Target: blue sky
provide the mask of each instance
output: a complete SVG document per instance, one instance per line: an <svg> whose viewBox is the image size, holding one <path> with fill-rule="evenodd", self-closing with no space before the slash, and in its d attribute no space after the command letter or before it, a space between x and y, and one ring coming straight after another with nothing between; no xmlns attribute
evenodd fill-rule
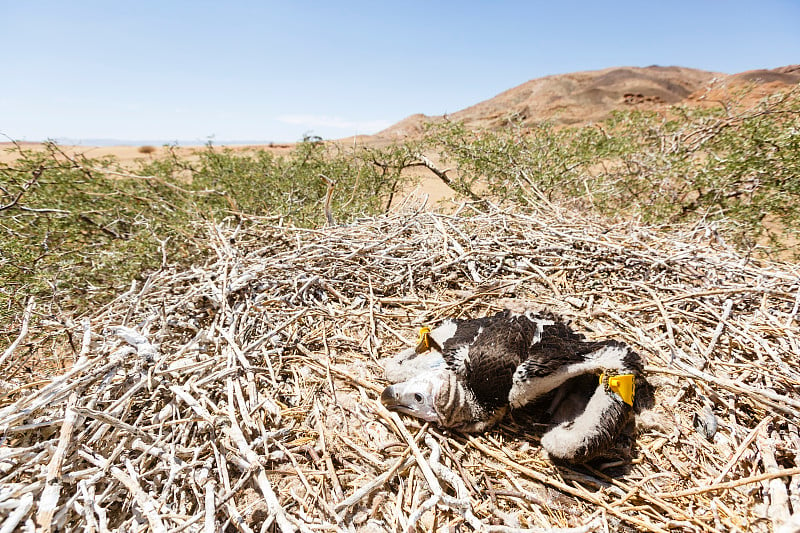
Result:
<svg viewBox="0 0 800 533"><path fill-rule="evenodd" d="M526 81L546 75L617 66L678 65L728 73L800 63L800 1L676 1L670 2L528 1L291 2L151 1L38 1L0 0L0 45L4 55L0 70L0 134L19 140L65 139L157 140L190 142L250 140L282 142L299 140L306 132L328 138L375 132L413 113L438 114L457 111Z"/></svg>

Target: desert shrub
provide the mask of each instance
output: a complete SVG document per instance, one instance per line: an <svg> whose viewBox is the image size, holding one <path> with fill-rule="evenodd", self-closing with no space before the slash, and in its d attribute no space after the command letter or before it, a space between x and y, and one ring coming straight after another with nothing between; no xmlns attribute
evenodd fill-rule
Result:
<svg viewBox="0 0 800 533"><path fill-rule="evenodd" d="M191 201L189 196L169 186L167 181L155 177L140 178L96 171L113 167L113 159L70 158L52 143L44 151L22 150L13 165L0 169L0 204L7 207L0 213L0 281L0 321L9 324L26 298L32 295L38 297L40 313L55 314L61 309L87 308L108 300L111 289L124 287L145 271L159 266L161 262L160 243L181 234L183 243L190 244ZM195 249L174 247L184 256L192 256Z"/></svg>
<svg viewBox="0 0 800 533"><path fill-rule="evenodd" d="M545 123L529 128L514 126L498 131L472 131L457 123L440 123L427 130L427 145L438 149L442 159L455 166L459 173L453 184L458 191L470 195L476 193L499 204L523 209L546 201L573 208L595 210L601 214L616 217L638 217L650 223L689 223L699 220L717 220L729 229L729 234L744 246L769 244L774 252L791 253L800 225L800 89L775 95L750 108L731 102L715 107L675 107L664 113L633 111L618 112L602 123L575 127L558 127Z"/></svg>
<svg viewBox="0 0 800 533"><path fill-rule="evenodd" d="M163 156L141 163L135 171L119 168L114 158L96 159L68 155L55 144L47 144L45 150L18 150L17 160L0 169L0 324L0 348L18 331L20 313L30 295L38 300L38 317L57 316L64 310L74 314L97 308L152 271L167 264L199 262L208 251L206 229L202 221L217 222L227 217L284 219L296 225L317 226L324 223L322 204L326 189L321 174L336 182L333 206L336 222L346 222L361 215L380 212L398 186L403 165L413 157L405 148L346 150L307 138L290 155L277 157L263 150L242 153L208 146L190 158L179 158L169 146Z"/></svg>
<svg viewBox="0 0 800 533"><path fill-rule="evenodd" d="M430 126L426 133L427 145L439 150L439 154L442 159L453 164L458 171L452 182L455 191L469 195L485 196L500 205L523 206L540 202L538 195L543 190L552 198L556 193L561 197L570 197L575 182L574 175L580 164L580 154L574 151L573 131L566 129L558 130L546 122L529 128L513 126L509 129L470 131L461 123L441 123Z"/></svg>
<svg viewBox="0 0 800 533"><path fill-rule="evenodd" d="M298 144L289 155L277 155L265 150L238 151L210 146L196 153L197 161L190 162L173 155L143 163L138 173L167 176L174 181L190 181L198 217L213 218L236 215L283 218L297 226L318 226L325 222L322 206L327 186L321 175L335 182L333 209L336 222L345 223L357 217L382 211L408 178L400 174L415 161L411 145L393 145L383 148L347 148L309 138Z"/></svg>

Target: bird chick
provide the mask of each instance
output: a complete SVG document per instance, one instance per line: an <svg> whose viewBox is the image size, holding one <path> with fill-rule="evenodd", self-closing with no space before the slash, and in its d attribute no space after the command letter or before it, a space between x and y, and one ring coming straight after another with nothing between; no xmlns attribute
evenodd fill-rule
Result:
<svg viewBox="0 0 800 533"><path fill-rule="evenodd" d="M597 376L594 387L580 392L588 398L583 409L562 420L554 419L557 423L542 436L542 444L552 458L571 462L582 462L600 455L609 448L632 414L636 380L641 378L643 364L641 358L627 346L615 341L588 341L551 313L515 313L505 311L489 317L467 320L449 320L427 333L432 339L420 339L420 344L430 347L427 351L411 348L384 362L387 378L394 383L382 391L381 402L389 409L408 414L445 428L469 432L485 431L499 421L510 409L522 407L561 387L574 378L590 374ZM573 387L565 388L565 394L577 394Z"/></svg>

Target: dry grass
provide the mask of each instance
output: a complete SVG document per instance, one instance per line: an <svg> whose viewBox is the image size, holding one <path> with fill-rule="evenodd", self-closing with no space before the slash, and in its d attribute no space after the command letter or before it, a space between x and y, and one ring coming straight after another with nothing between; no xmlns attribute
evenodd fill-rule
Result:
<svg viewBox="0 0 800 533"><path fill-rule="evenodd" d="M208 228L216 259L185 271L162 269L74 329L78 361L35 391L16 379L0 387L0 531L30 523L62 530L246 531L387 530L443 530L464 522L487 530L650 531L768 531L800 508L797 413L800 409L800 374L798 370L800 284L795 266L751 262L716 240L706 227L668 236L631 224L611 227L553 212L524 216L497 212L462 216L409 211L318 231L274 226ZM520 302L554 309L594 338L618 337L645 355L658 402L641 430L632 461L576 468L556 467L546 459L525 413L514 413L497 428L477 437L449 433L385 411L376 399L385 382L378 361L413 341L415 328L452 316L480 316ZM0 359L6 377L14 370L14 349L58 330L54 323L48 331L30 331ZM696 419L719 429L709 440L694 428Z"/></svg>

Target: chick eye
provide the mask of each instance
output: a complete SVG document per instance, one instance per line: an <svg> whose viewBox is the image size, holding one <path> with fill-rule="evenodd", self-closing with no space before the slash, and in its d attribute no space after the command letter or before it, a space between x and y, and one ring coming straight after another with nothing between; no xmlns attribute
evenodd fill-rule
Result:
<svg viewBox="0 0 800 533"><path fill-rule="evenodd" d="M420 403L422 403L424 398L423 399L423 395L419 393L415 393L414 396L414 398L415 402Z"/></svg>

